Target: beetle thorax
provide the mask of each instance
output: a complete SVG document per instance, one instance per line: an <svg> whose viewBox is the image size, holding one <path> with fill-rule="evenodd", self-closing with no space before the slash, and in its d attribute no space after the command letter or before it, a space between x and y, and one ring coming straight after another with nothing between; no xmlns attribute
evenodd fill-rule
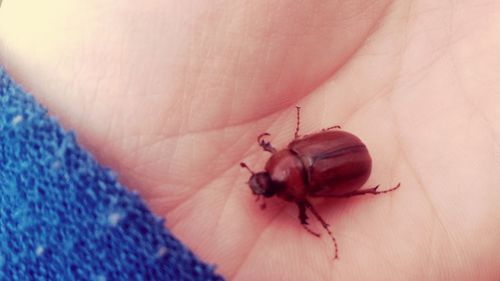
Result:
<svg viewBox="0 0 500 281"><path fill-rule="evenodd" d="M268 161L266 165L266 171L268 172L273 185L277 187L277 195L282 198L289 201L296 201L304 199L306 195L305 182L305 173L303 165L300 159L288 149L284 149L275 153Z"/></svg>

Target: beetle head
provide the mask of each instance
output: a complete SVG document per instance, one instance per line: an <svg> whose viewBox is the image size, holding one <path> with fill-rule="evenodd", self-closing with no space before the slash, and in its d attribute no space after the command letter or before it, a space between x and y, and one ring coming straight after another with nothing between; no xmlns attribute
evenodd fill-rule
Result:
<svg viewBox="0 0 500 281"><path fill-rule="evenodd" d="M248 183L252 191L255 195L262 195L265 197L270 197L274 195L275 193L275 189L273 186L272 180L267 172L261 172L253 174L252 175Z"/></svg>
<svg viewBox="0 0 500 281"><path fill-rule="evenodd" d="M276 189L269 175L269 173L265 172L261 172L257 173L253 172L245 163L240 163L240 166L247 169L251 174L251 176L248 183L253 193L258 196L270 197L276 194Z"/></svg>

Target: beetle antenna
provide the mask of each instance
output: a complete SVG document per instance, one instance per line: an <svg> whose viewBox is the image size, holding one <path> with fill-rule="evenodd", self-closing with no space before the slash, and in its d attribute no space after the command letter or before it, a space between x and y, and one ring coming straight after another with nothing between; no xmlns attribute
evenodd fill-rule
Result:
<svg viewBox="0 0 500 281"><path fill-rule="evenodd" d="M255 174L244 162L241 162L240 165L242 168L246 168L252 175L256 175Z"/></svg>

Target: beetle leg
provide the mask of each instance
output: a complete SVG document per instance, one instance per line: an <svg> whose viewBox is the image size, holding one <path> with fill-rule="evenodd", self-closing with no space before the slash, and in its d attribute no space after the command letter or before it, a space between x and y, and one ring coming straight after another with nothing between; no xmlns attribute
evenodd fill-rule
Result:
<svg viewBox="0 0 500 281"><path fill-rule="evenodd" d="M296 120L296 129L294 135L294 139L297 139L299 137L299 133L300 117L300 107L298 106L296 106L297 115Z"/></svg>
<svg viewBox="0 0 500 281"><path fill-rule="evenodd" d="M267 207L266 206L264 199L262 199L262 203L260 205L260 209L263 210Z"/></svg>
<svg viewBox="0 0 500 281"><path fill-rule="evenodd" d="M320 234L316 232L315 232L308 227L308 221L307 223L308 218L306 214L306 208L304 204L302 203L297 203L297 205L299 209L299 219L301 224L304 228L306 230L313 235L317 237L320 237Z"/></svg>
<svg viewBox="0 0 500 281"><path fill-rule="evenodd" d="M333 197L349 197L367 194L371 194L376 195L390 192L395 190L399 188L400 187L400 183L399 182L396 186L389 189L388 190L378 191L379 185L375 186L375 187L363 190L358 190L344 194L335 196Z"/></svg>
<svg viewBox="0 0 500 281"><path fill-rule="evenodd" d="M257 201L262 200L262 202L260 203L260 207L263 211L266 207L265 200L263 197L261 199L261 195L256 195L256 200L254 201L259 202Z"/></svg>
<svg viewBox="0 0 500 281"><path fill-rule="evenodd" d="M257 140L259 145L263 148L264 151L267 151L271 153L275 153L277 150L270 144L271 143L262 139L264 136L268 136L271 134L267 133L262 133L262 134L258 136Z"/></svg>
<svg viewBox="0 0 500 281"><path fill-rule="evenodd" d="M334 244L335 252L335 259L338 259L338 249L336 240L331 231L329 228L329 226L323 219L311 204L306 200L303 203L305 207L306 207L311 210L311 211L313 214L320 222L331 238Z"/></svg>
<svg viewBox="0 0 500 281"><path fill-rule="evenodd" d="M341 129L341 126L337 125L336 126L332 126L332 127L325 128L321 130L322 132L327 131L334 129Z"/></svg>

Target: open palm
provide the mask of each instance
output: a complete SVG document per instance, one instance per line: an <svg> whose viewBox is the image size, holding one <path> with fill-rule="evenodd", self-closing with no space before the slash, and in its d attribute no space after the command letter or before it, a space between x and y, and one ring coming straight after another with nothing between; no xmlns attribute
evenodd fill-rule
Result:
<svg viewBox="0 0 500 281"><path fill-rule="evenodd" d="M0 11L1 62L68 127L76 129L82 142L104 163L119 171L125 185L138 190L155 213L166 217L169 229L200 256L213 264L230 280L498 280L500 273L500 111L499 5L493 1L458 1L436 4L420 1L385 1L311 2L281 1L257 3L204 1L195 5L148 3L139 8L125 3L108 10L98 1L88 1L84 8L75 2L46 1L36 16L40 24L20 27L25 1L6 2ZM376 196L368 195L346 199L316 198L311 201L330 225L339 245L339 260L333 260L333 245L326 235L316 238L300 227L296 205L274 198L267 201L267 208L261 211L246 183L250 174L237 165L243 160L255 170L262 170L269 155L256 144L257 134L269 131L274 147L284 148L294 135L296 104L302 107L301 131L308 134L336 124L361 138L371 152L374 168L365 189L381 183L381 190L402 182L399 191ZM311 219L311 228L325 234L316 220ZM64 12L52 13L54 6Z"/></svg>

